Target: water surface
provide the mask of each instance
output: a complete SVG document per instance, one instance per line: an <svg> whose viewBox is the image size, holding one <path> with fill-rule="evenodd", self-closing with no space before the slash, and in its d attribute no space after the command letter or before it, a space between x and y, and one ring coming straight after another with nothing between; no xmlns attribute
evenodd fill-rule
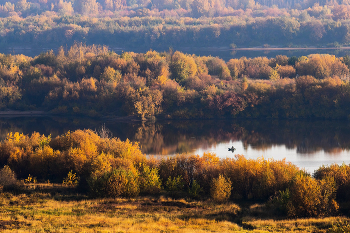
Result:
<svg viewBox="0 0 350 233"><path fill-rule="evenodd" d="M260 157L277 159L285 159L310 172L323 165L350 163L350 121L329 121L321 120L317 121L305 120L204 120L182 121L165 121L153 123L131 122L118 122L99 120L88 118L40 117L9 117L0 119L0 139L4 140L8 132L20 132L28 135L34 131L54 137L77 129L91 129L97 131L103 124L117 137L123 140L129 139L139 143L143 152L149 155L170 156L181 153L197 154L201 155L205 152L214 152L221 158L233 157L237 154L242 154L249 158L255 159ZM236 148L234 153L227 151L232 145Z"/></svg>

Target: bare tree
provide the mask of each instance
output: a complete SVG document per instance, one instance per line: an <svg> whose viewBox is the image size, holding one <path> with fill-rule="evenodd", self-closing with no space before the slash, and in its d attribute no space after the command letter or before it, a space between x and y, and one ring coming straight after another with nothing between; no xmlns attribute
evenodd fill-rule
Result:
<svg viewBox="0 0 350 233"><path fill-rule="evenodd" d="M98 130L97 132L100 137L103 138L111 138L113 135L111 131L104 125L106 124L103 124Z"/></svg>

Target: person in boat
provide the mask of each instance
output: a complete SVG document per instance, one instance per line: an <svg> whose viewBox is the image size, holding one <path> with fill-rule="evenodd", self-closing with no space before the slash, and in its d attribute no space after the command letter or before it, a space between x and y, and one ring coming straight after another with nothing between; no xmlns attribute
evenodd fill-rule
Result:
<svg viewBox="0 0 350 233"><path fill-rule="evenodd" d="M228 151L231 151L233 152L237 149L232 146L231 148L228 148Z"/></svg>

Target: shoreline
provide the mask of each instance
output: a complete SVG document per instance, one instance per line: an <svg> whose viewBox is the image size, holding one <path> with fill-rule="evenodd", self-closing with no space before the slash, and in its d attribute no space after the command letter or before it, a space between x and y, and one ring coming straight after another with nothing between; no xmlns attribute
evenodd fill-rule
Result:
<svg viewBox="0 0 350 233"><path fill-rule="evenodd" d="M289 48L281 47L268 47L266 48L260 47L248 48L250 47L244 48L231 48L228 50L235 51L278 51L299 50L350 50L350 46L345 46L343 47L299 47L301 48L293 47Z"/></svg>
<svg viewBox="0 0 350 233"><path fill-rule="evenodd" d="M0 111L0 116L42 116L51 115L50 113L43 111L34 110L32 111L18 111L12 110L8 110L6 111Z"/></svg>

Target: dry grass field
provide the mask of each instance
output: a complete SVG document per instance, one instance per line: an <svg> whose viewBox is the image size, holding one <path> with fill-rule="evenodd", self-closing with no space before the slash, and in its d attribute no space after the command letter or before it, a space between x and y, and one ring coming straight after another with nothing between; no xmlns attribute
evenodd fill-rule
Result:
<svg viewBox="0 0 350 233"><path fill-rule="evenodd" d="M350 219L345 217L312 218L306 219L282 219L268 204L244 203L236 204L231 202L216 204L209 200L205 201L172 198L160 195L134 198L108 198L94 199L87 196L75 193L73 189L51 185L47 185L40 188L18 192L4 192L0 194L0 232L7 232L348 232Z"/></svg>

